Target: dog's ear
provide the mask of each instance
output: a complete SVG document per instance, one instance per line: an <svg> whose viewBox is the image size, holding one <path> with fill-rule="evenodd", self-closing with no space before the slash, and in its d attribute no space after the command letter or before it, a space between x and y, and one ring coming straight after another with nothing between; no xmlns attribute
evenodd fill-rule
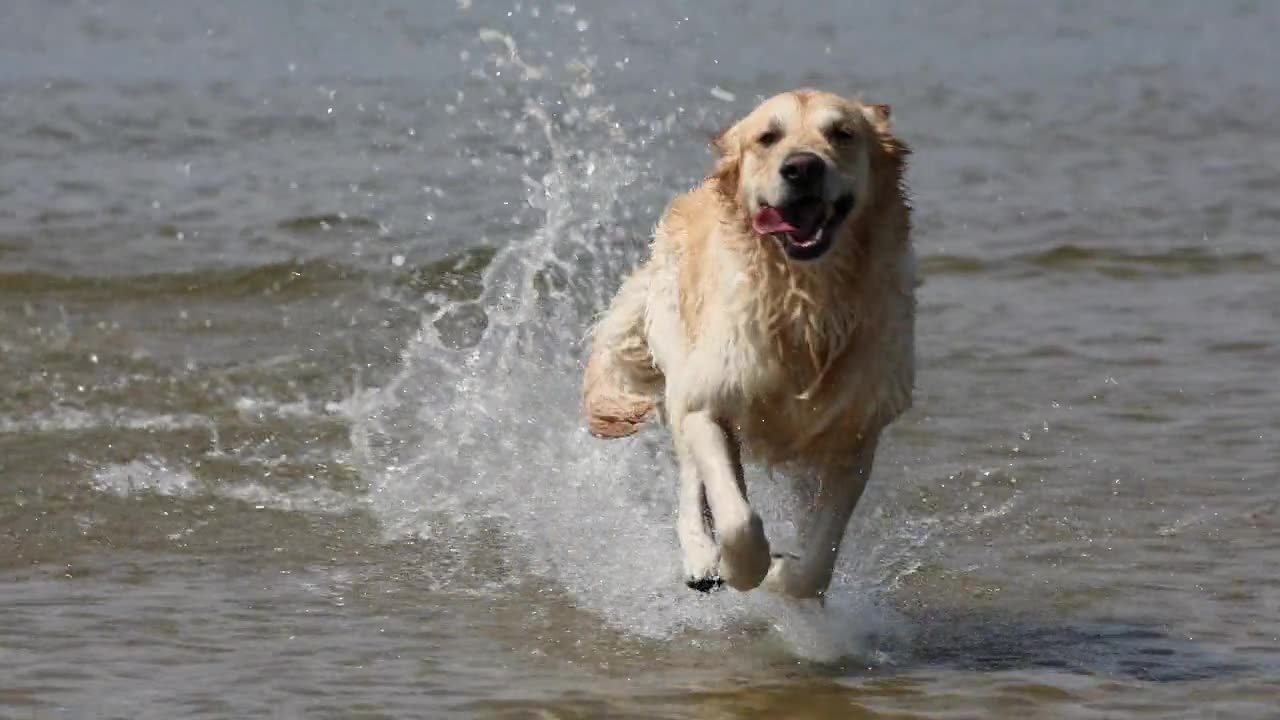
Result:
<svg viewBox="0 0 1280 720"><path fill-rule="evenodd" d="M863 106L863 112L867 119L878 132L887 132L891 130L891 109L889 105L885 104L871 104Z"/></svg>
<svg viewBox="0 0 1280 720"><path fill-rule="evenodd" d="M862 106L864 115L878 136L879 144L888 156L898 162L902 161L906 156L911 154L910 147L893 133L891 119L891 107L886 104L867 104Z"/></svg>
<svg viewBox="0 0 1280 720"><path fill-rule="evenodd" d="M712 139L711 144L719 158L709 178L716 181L717 190L728 199L736 196L739 180L740 156L737 125L733 125L717 133Z"/></svg>
<svg viewBox="0 0 1280 720"><path fill-rule="evenodd" d="M736 129L736 125L732 125L721 130L714 135L711 140L711 146L719 156L725 157L731 154L736 154L737 134Z"/></svg>

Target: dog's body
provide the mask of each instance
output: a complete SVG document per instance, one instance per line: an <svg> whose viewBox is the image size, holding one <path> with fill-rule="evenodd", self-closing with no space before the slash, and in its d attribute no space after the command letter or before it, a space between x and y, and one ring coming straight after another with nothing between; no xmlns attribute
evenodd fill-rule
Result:
<svg viewBox="0 0 1280 720"><path fill-rule="evenodd" d="M910 214L902 178L907 147L891 134L887 106L870 106L807 89L773 97L714 141L721 161L702 185L674 200L659 224L649 260L626 279L595 330L584 382L585 411L593 434L617 438L634 433L655 409L670 427L680 464L679 534L689 586L706 589L719 579L742 591L762 584L796 597L820 597L828 586L844 529L867 481L881 430L910 405L914 375L914 257L909 240ZM817 483L814 504L800 524L804 546L800 556L772 557L759 516L746 503L741 456L774 465L785 465ZM718 547L704 520L704 502L719 537Z"/></svg>

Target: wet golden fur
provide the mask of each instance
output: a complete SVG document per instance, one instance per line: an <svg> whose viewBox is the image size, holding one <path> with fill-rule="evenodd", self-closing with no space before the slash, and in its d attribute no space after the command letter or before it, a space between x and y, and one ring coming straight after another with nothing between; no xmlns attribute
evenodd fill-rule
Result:
<svg viewBox="0 0 1280 720"><path fill-rule="evenodd" d="M731 470L742 487L737 454L772 465L794 466L799 474L857 487L828 498L845 516L819 519L811 541L828 542L837 522L840 532L867 479L879 432L910 405L914 375L914 257L910 242L910 210L903 178L908 147L891 132L889 109L809 89L774 96L714 140L719 162L704 183L674 200L658 224L649 259L626 279L596 327L584 379L584 408L590 430L600 438L630 435L657 412L669 421L683 467L681 539L689 575L718 575L743 590L763 581L760 552L768 548L757 518L718 477ZM815 152L828 160L834 180L858 199L825 255L809 261L792 260L773 237L756 234L751 223L761 199L777 193L779 162L794 151ZM768 574L782 590L799 596L821 595L831 575L825 558L797 560L804 576L790 579L776 557ZM722 543L713 553L688 517L695 496L708 502ZM736 535L746 537L741 548L725 547ZM772 131L780 137L767 146L760 139Z"/></svg>

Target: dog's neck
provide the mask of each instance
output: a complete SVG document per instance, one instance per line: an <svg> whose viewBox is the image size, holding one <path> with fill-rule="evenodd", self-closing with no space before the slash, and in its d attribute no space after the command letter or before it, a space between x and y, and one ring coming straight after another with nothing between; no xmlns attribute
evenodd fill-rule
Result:
<svg viewBox="0 0 1280 720"><path fill-rule="evenodd" d="M855 215L844 227L829 254L814 261L800 262L789 259L775 239L746 232L734 235L748 242L742 250L752 284L761 290L741 299L758 328L768 337L778 358L806 358L808 363L787 365L798 397L809 398L819 393L827 374L859 333L881 319L867 316L874 304L867 301L882 291L880 285L898 280L892 267L871 267L871 258L897 258L906 251L909 215L901 189L895 184L882 189L874 205Z"/></svg>

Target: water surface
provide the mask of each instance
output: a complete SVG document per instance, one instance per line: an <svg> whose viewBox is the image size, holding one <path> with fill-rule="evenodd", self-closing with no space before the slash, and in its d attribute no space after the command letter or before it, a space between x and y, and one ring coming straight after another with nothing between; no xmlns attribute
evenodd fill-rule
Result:
<svg viewBox="0 0 1280 720"><path fill-rule="evenodd" d="M1276 5L1265 3L845 3L551 4L468 2L177 5L160 3L11 2L0 25L0 653L0 714L32 718L315 717L1274 717L1280 696L1279 439L1280 143ZM854 519L827 610L795 609L759 593L698 596L682 587L673 526L674 463L661 431L610 444L589 439L576 414L583 331L642 252L661 209L709 168L708 138L764 96L805 83L892 104L898 131L916 150L910 172L921 266L918 401L883 442L872 487ZM756 472L750 490L775 539L786 545L795 498Z"/></svg>

